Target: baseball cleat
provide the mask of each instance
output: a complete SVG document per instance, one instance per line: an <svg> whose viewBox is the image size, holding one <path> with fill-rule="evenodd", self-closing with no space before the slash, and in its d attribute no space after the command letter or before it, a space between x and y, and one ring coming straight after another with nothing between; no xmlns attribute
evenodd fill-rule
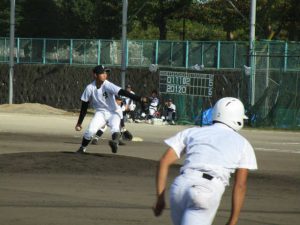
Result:
<svg viewBox="0 0 300 225"><path fill-rule="evenodd" d="M94 138L91 143L91 144L96 145L97 145L99 139L98 138Z"/></svg>
<svg viewBox="0 0 300 225"><path fill-rule="evenodd" d="M126 145L126 143L120 140L119 141L119 145Z"/></svg>
<svg viewBox="0 0 300 225"><path fill-rule="evenodd" d="M110 140L109 143L109 144L111 148L112 153L117 153L118 148L118 144L114 141Z"/></svg>
<svg viewBox="0 0 300 225"><path fill-rule="evenodd" d="M82 145L77 151L76 153L80 153L81 154L86 153L86 147L82 147Z"/></svg>

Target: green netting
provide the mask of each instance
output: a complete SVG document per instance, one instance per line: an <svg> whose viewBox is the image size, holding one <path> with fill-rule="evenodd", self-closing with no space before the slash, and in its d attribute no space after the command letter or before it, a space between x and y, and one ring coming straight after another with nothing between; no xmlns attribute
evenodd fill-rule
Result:
<svg viewBox="0 0 300 225"><path fill-rule="evenodd" d="M189 67L191 67L195 65L202 65L203 63L203 56L202 58L203 52L203 46L202 42L191 42L189 45L189 50L188 61Z"/></svg>
<svg viewBox="0 0 300 225"><path fill-rule="evenodd" d="M196 64L203 68L216 69L241 69L244 65L248 65L249 57L248 58L249 46L249 42L223 41L175 41L153 40L127 40L127 65L134 67L149 67L150 64L156 64L161 67L193 69ZM122 49L120 40L80 39L59 39L37 38L15 38L15 53L16 63L32 63L55 64L102 64L112 66L120 66ZM290 58L290 56L299 54L300 46L299 42L285 42L270 41L266 42L256 42L256 49L257 58L259 53L264 57L268 56L268 68L273 69L299 69L299 58ZM0 37L0 62L5 63L9 62L9 38L5 37Z"/></svg>
<svg viewBox="0 0 300 225"><path fill-rule="evenodd" d="M172 99L173 102L176 106L176 122L177 124L188 125L192 125L196 124L201 125L201 117L203 109L202 110L203 97L195 96L180 95L168 94L162 94L161 99L162 105L161 109L161 113L163 113L163 108L164 102L168 99Z"/></svg>
<svg viewBox="0 0 300 225"><path fill-rule="evenodd" d="M255 70L253 70L251 76L254 76L255 80L255 88L254 90L255 102L254 106L250 108L251 120L251 125L259 127L261 126L279 128L300 129L300 56L298 50L298 45L288 45L282 42L274 43L265 42L259 43L259 42L255 44ZM287 64L293 62L293 67L287 67Z"/></svg>

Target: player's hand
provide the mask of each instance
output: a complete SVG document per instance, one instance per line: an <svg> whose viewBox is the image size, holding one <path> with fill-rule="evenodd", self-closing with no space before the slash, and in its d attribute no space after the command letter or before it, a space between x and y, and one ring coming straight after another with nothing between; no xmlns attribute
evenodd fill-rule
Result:
<svg viewBox="0 0 300 225"><path fill-rule="evenodd" d="M165 205L165 201L164 198L160 198L160 196L157 200L157 201L154 207L153 208L154 215L157 217L161 215L164 209L166 204Z"/></svg>
<svg viewBox="0 0 300 225"><path fill-rule="evenodd" d="M76 124L75 129L77 131L81 131L82 129L82 128L81 124Z"/></svg>

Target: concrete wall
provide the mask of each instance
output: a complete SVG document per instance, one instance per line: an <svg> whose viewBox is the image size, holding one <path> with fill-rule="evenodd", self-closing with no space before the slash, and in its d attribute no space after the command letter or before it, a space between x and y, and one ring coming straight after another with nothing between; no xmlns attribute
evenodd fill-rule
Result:
<svg viewBox="0 0 300 225"><path fill-rule="evenodd" d="M83 66L55 65L26 65L18 64L15 67L13 88L14 86L14 96L13 103L37 103L46 104L53 107L69 110L79 109L81 104L80 97L86 85L92 81L92 72L93 66ZM243 99L247 94L241 71L226 71L217 70L213 71L206 71L202 72L215 74L215 85L213 98L209 99L210 103L223 96L232 96L237 97L242 94ZM158 89L159 83L159 77L158 73L152 73L146 68L128 68L126 75L126 82L132 85L136 94L143 96L149 96L153 89ZM8 85L9 69L7 64L0 64L0 104L8 103ZM112 68L112 72L109 80L120 86L121 84L120 68Z"/></svg>

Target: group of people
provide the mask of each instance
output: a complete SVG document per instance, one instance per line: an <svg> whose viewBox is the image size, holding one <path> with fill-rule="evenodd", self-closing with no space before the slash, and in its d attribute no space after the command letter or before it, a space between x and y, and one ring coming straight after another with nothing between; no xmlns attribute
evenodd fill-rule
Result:
<svg viewBox="0 0 300 225"><path fill-rule="evenodd" d="M230 97L225 97L217 101L213 108L213 125L203 127L187 128L164 141L168 147L166 151L159 161L156 180L156 192L157 198L152 210L155 216L160 216L166 206L165 197L168 175L168 171L171 165L184 156L187 156L180 170L180 174L174 181L170 189L170 201L171 217L174 225L211 225L218 209L221 199L232 173L235 173L234 185L232 195L232 205L230 217L226 225L236 225L238 220L245 197L247 185L248 171L258 169L254 151L250 143L237 132L244 127L245 112L244 105L240 100ZM144 109L147 98L136 95L129 89L125 90L107 80L108 69L100 65L93 69L94 81L86 87L81 97L82 104L80 114L75 129L80 132L89 103L91 103L96 111L94 116L85 132L78 152L82 153L86 151L87 146L98 131L102 129L100 136L107 125L111 128L112 138L109 142L112 152L116 153L120 144L121 130L121 119L123 118L122 101L121 95L141 104ZM171 118L174 119L173 114L177 110L172 106L172 102L168 99L167 103L170 108ZM156 105L150 103L149 111L155 109ZM152 100L155 99L155 92Z"/></svg>

